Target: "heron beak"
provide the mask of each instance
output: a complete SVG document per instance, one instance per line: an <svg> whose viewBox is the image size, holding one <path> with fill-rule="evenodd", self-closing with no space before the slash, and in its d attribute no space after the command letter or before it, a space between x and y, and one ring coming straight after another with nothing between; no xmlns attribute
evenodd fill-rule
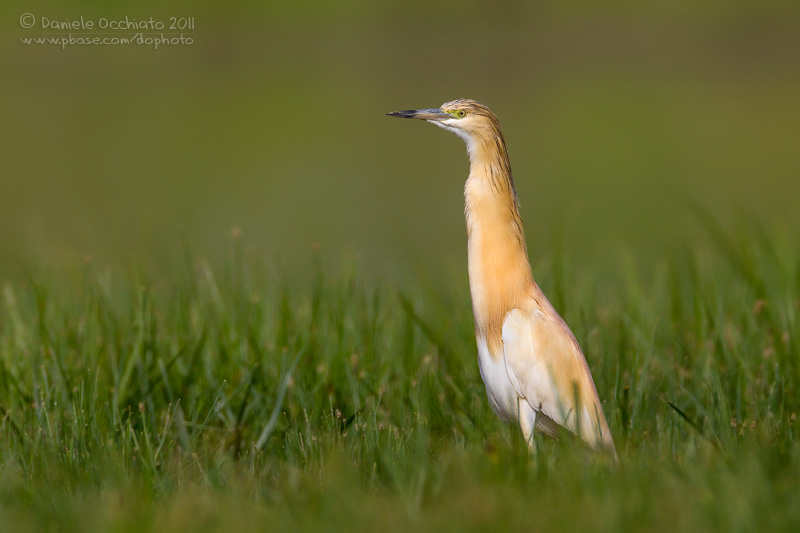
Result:
<svg viewBox="0 0 800 533"><path fill-rule="evenodd" d="M454 117L444 112L440 109L425 109L423 110L406 110L387 113L388 116L394 116L404 118L420 119L430 121L440 122Z"/></svg>

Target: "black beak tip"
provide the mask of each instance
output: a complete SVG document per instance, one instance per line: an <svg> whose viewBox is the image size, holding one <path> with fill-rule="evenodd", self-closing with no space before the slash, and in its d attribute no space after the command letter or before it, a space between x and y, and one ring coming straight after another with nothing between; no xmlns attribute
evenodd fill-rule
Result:
<svg viewBox="0 0 800 533"><path fill-rule="evenodd" d="M416 111L410 110L405 110L401 111L398 111L387 113L387 116L394 116L402 118L411 118L415 115Z"/></svg>

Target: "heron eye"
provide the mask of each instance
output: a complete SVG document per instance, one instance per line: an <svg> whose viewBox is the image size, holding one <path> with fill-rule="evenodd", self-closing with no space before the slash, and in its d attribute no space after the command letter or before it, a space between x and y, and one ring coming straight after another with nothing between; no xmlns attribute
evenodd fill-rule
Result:
<svg viewBox="0 0 800 533"><path fill-rule="evenodd" d="M457 112L457 116L460 118L462 118L466 115L466 111L464 110L460 110Z"/></svg>

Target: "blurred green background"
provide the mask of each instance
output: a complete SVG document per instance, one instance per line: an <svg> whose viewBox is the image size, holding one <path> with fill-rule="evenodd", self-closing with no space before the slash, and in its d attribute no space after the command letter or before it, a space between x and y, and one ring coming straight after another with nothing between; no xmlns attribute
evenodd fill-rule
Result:
<svg viewBox="0 0 800 533"><path fill-rule="evenodd" d="M800 211L800 2L713 1L613 2L451 2L286 1L227 4L144 2L130 7L96 1L43 2L11 0L0 7L3 32L0 137L0 279L23 277L32 265L79 264L87 255L100 265L126 265L132 258L161 269L181 260L183 242L197 255L221 262L230 250L231 228L240 228L246 243L267 258L277 254L289 270L306 268L315 242L329 258L359 256L370 275L392 277L420 268L433 275L463 272L466 241L461 190L468 166L462 141L430 125L387 118L386 111L433 106L460 97L479 99L494 109L504 126L532 253L545 253L558 231L571 261L615 268L607 247L630 249L644 265L700 233L685 205L687 197L698 201L726 223L740 210L787 234L796 235ZM55 19L195 17L194 43L183 46L82 46L23 45L19 38L40 36L43 30L20 27L23 12Z"/></svg>

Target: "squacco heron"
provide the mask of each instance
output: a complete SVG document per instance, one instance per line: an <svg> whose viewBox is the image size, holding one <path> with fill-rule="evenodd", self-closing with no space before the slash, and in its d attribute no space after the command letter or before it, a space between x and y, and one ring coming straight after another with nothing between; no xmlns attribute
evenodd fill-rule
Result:
<svg viewBox="0 0 800 533"><path fill-rule="evenodd" d="M485 385L489 402L495 413L506 422L517 421L529 447L534 450L533 436L535 431L556 439L565 430L579 438L593 449L604 451L616 459L615 448L589 368L574 335L534 281L528 258L526 242L508 155L499 121L488 107L474 100L460 99L442 105L439 109L396 111L389 116L422 119L454 133L465 141L470 161L470 171L464 188L466 221L468 237L468 267L480 372Z"/></svg>

